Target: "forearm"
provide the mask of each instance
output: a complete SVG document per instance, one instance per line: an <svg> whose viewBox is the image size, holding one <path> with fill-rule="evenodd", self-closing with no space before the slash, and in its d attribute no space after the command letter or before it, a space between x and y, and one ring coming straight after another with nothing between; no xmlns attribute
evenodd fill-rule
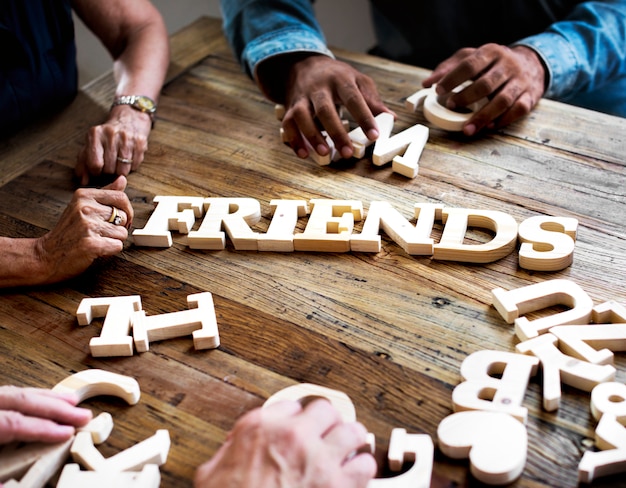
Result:
<svg viewBox="0 0 626 488"><path fill-rule="evenodd" d="M617 76L622 76L626 69L626 5L626 1L606 0L608 1L585 2L577 6L569 17L550 26L545 32L523 39L518 44L528 46L537 52L548 70L549 77L545 96L552 98L565 98L577 93L595 90Z"/></svg>
<svg viewBox="0 0 626 488"><path fill-rule="evenodd" d="M258 69L260 64L274 57L287 53L291 54L301 52L318 53L333 56L326 45L322 31L316 19L310 0L260 0L244 2L235 0L221 0L224 23L224 30L230 45L245 71L258 82Z"/></svg>
<svg viewBox="0 0 626 488"><path fill-rule="evenodd" d="M40 252L38 248L39 239L33 238L14 238L0 237L0 288L16 287L42 284L46 282L48 275L43 262L40 258Z"/></svg>
<svg viewBox="0 0 626 488"><path fill-rule="evenodd" d="M130 34L125 48L114 62L114 73L117 83L116 96L129 95L145 95L157 101L164 81L169 61L169 44L165 27L161 21L154 21L149 24Z"/></svg>

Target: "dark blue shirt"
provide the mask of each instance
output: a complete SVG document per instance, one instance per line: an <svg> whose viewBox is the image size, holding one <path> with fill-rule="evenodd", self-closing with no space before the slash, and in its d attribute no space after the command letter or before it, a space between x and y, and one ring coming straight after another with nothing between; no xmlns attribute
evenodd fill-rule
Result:
<svg viewBox="0 0 626 488"><path fill-rule="evenodd" d="M70 0L0 0L0 137L12 133L33 119L60 109L66 105L76 96L78 86L74 29Z"/></svg>

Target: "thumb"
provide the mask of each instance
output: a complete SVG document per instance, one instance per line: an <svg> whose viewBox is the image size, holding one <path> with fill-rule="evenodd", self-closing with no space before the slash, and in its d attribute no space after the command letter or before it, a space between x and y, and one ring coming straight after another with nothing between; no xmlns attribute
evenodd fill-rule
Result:
<svg viewBox="0 0 626 488"><path fill-rule="evenodd" d="M113 181L113 182L108 185L107 185L102 189L115 190L122 191L126 188L127 184L127 180L125 176L121 175L117 178Z"/></svg>

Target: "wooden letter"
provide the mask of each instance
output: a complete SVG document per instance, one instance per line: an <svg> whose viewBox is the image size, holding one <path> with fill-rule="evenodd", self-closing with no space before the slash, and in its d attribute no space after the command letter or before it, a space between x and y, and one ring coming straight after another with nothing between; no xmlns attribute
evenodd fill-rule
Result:
<svg viewBox="0 0 626 488"><path fill-rule="evenodd" d="M377 120L379 132L379 137L375 142L372 159L373 164L377 166L381 166L393 160L392 170L410 178L416 178L418 171L418 162L424 147L428 139L429 131L427 127L419 124L410 127L392 137L390 136L394 123L393 115L384 111L378 116ZM404 156L400 155L404 152Z"/></svg>
<svg viewBox="0 0 626 488"><path fill-rule="evenodd" d="M260 204L257 200L250 198L206 198L204 202L206 211L204 218L198 230L190 232L188 236L188 244L190 248L195 249L221 250L225 248L225 235L222 228L226 230L236 250L257 250L257 238L258 234L252 231L249 226L258 223L261 217Z"/></svg>
<svg viewBox="0 0 626 488"><path fill-rule="evenodd" d="M537 356L540 360L543 372L543 405L545 410L553 411L559 408L561 393L560 382L564 383L584 391L591 391L597 384L608 381L612 381L615 377L616 369L611 365L598 365L578 360L562 353L556 346L558 339L554 335L547 333L516 345L516 349L519 353Z"/></svg>
<svg viewBox="0 0 626 488"><path fill-rule="evenodd" d="M189 310L151 316L146 316L144 311L136 312L133 318L133 331L136 350L142 352L148 351L150 342L184 336L192 334L195 350L215 348L219 346L219 336L212 296L209 292L188 295L187 299Z"/></svg>
<svg viewBox="0 0 626 488"><path fill-rule="evenodd" d="M80 403L89 398L101 395L115 396L125 400L128 404L133 405L139 401L140 395L140 390L139 385L135 379L130 377L98 369L89 369L73 374L55 385L51 390L59 392L69 392L77 394Z"/></svg>
<svg viewBox="0 0 626 488"><path fill-rule="evenodd" d="M175 229L183 233L188 233L193 225L196 217L201 217L203 212L203 206L204 198L200 197L176 196L155 196L153 201L157 204L147 223L143 229L135 229L133 232L133 238L135 245L139 246L162 247L171 247L172 243L171 229Z"/></svg>
<svg viewBox="0 0 626 488"><path fill-rule="evenodd" d="M365 156L366 148L375 142L374 140L369 140L360 126L359 126L348 133L354 148L354 157L360 159ZM393 124L393 117L389 118L389 114L383 112L378 115L375 118L379 132L379 134L386 133L386 137L389 137Z"/></svg>
<svg viewBox="0 0 626 488"><path fill-rule="evenodd" d="M445 208L442 213L442 219L445 225L440 242L434 246L433 259L478 263L488 263L493 262L506 256L514 250L517 239L517 224L511 215L498 211L477 210L469 209L449 209ZM480 244L464 244L464 239L468 226L488 229L495 232L495 236L488 242Z"/></svg>
<svg viewBox="0 0 626 488"><path fill-rule="evenodd" d="M556 336L559 341L559 349L569 355L588 362L596 364L613 364L613 351L626 351L626 324L604 324L600 325L582 325L560 326L554 327L550 329L550 333Z"/></svg>
<svg viewBox="0 0 626 488"><path fill-rule="evenodd" d="M447 456L454 459L461 459L470 458L470 471L478 481L492 485L502 485L511 483L521 475L525 466L527 454L527 432L525 426L508 414L497 412L470 411L455 413L445 418L438 426L438 444L441 451Z"/></svg>
<svg viewBox="0 0 626 488"><path fill-rule="evenodd" d="M574 282L562 279L557 279L534 284L508 291L499 288L492 290L492 304L508 324L515 323L516 336L522 341L535 337L546 332L553 326L575 324L589 324L593 305L591 298ZM557 305L563 305L570 306L569 310L530 321L525 317L520 317L520 315L550 307Z"/></svg>
<svg viewBox="0 0 626 488"><path fill-rule="evenodd" d="M622 383L608 382L596 386L593 390L591 396L591 409L594 416L599 422L596 428L595 437L596 446L603 451L598 452L586 451L579 465L579 482L590 483L598 477L619 473L626 471L626 428L624 424L626 417L626 386Z"/></svg>
<svg viewBox="0 0 626 488"><path fill-rule="evenodd" d="M611 300L595 306L592 311L592 319L595 324L607 323L626 323L626 308L613 300Z"/></svg>
<svg viewBox="0 0 626 488"><path fill-rule="evenodd" d="M159 488L160 484L161 478L158 466L151 464L146 464L140 472L109 472L81 471L79 464L69 464L64 467L56 488L109 488L113 487L124 488Z"/></svg>
<svg viewBox="0 0 626 488"><path fill-rule="evenodd" d="M336 408L344 422L354 422L356 419L356 412L352 401L346 394L340 391L313 384L304 383L291 386L283 389L275 393L266 400L263 407L265 407L277 402L286 400L297 401L307 403L317 398L325 398Z"/></svg>
<svg viewBox="0 0 626 488"><path fill-rule="evenodd" d="M361 234L352 235L350 240L351 250L365 252L379 252L381 248L381 241L379 233L381 228L390 238L404 249L410 255L433 255L434 242L431 236L434 221L440 219L443 205L423 203L414 205L414 215L417 220L415 227L387 202L373 201L370 206Z"/></svg>
<svg viewBox="0 0 626 488"><path fill-rule="evenodd" d="M131 471L138 471L148 464L162 465L166 462L171 442L168 430L160 429L152 436L108 458L104 458L94 445L90 433L82 432L78 433L71 449L73 459L87 469L94 471L110 472Z"/></svg>
<svg viewBox="0 0 626 488"><path fill-rule="evenodd" d="M273 215L271 222L266 233L257 235L257 245L259 251L290 252L294 251L293 239L298 218L308 215L308 207L306 201L302 200L272 200L270 203Z"/></svg>
<svg viewBox="0 0 626 488"><path fill-rule="evenodd" d="M78 322L81 326L89 325L95 317L105 317L100 337L95 337L90 340L90 350L93 357L116 356L133 356L133 341L129 333L132 325L131 318L134 312L142 309L140 296L130 296L87 298L82 300L76 313Z"/></svg>
<svg viewBox="0 0 626 488"><path fill-rule="evenodd" d="M564 218L537 216L526 219L519 225L518 234L521 244L519 252L519 264L523 269L542 271L556 271L564 269L572 264L578 221L572 218Z"/></svg>
<svg viewBox="0 0 626 488"><path fill-rule="evenodd" d="M303 233L294 235L294 250L299 251L346 252L350 251L350 239L354 225L354 221L362 220L363 208L361 202L352 200L333 200L311 199L312 208L308 223Z"/></svg>
<svg viewBox="0 0 626 488"><path fill-rule="evenodd" d="M413 461L414 465L406 472L393 478L372 480L368 483L367 488L429 488L431 483L434 449L433 442L430 436L425 434L407 434L405 429L397 428L392 430L389 447L388 456L389 467L393 471L400 471L405 461Z"/></svg>
<svg viewBox="0 0 626 488"><path fill-rule="evenodd" d="M461 366L461 375L465 381L454 388L452 399L455 411L472 410L477 410L499 412L510 414L524 424L527 417L527 409L521 406L529 380L536 372L539 361L535 358L531 358L518 354L506 352L484 350L472 354L465 359Z"/></svg>

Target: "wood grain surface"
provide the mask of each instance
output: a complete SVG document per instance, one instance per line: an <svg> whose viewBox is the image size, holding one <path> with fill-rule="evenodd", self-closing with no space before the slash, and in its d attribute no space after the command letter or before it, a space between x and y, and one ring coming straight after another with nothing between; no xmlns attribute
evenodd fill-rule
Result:
<svg viewBox="0 0 626 488"><path fill-rule="evenodd" d="M517 266L517 251L492 264L472 265L409 255L384 234L381 253L259 252L235 250L229 240L224 251L190 250L184 235L174 234L174 246L166 249L136 247L129 238L121 255L97 261L84 275L59 285L0 292L0 382L48 388L75 372L91 367L136 377L143 395L135 407L111 398L90 399L85 406L112 413L116 427L101 450L107 457L153 435L157 429L168 429L172 442L169 458L161 468L162 487L191 487L195 467L213 455L238 417L280 389L304 381L344 391L355 403L357 417L376 435L378 463L382 466L392 427L436 437L437 425L452 412L451 392L460 381L460 364L469 354L485 349L515 351L514 331L491 305L491 289L510 289L557 278L575 281L598 304L612 299L625 306L626 240L626 120L543 100L530 116L506 129L471 139L432 128L415 180L394 174L389 165L375 168L370 159L344 161L325 167L298 158L281 141L273 108L241 70L223 38L219 19L203 18L172 37L172 61L144 164L130 176L127 192L135 209L134 228L142 228L151 214L153 196L250 197L261 202L262 220L253 230L265 232L271 219L270 200L324 198L362 201L366 212L372 200L388 201L408 219L416 202L442 203L447 207L498 210L513 216L518 223L537 214L576 218L580 222L573 265L557 273L528 272ZM74 191L73 166L86 129L102 119L112 98L114 82L110 73L84 88L74 103L62 113L0 144L0 234L10 236L38 236L52 228ZM102 320L80 328L74 314L85 297L140 295L148 316L186 309L188 294L212 292L222 344L215 350L195 351L190 337L151 343L149 352L123 358L91 358L88 341L99 334ZM589 411L589 394L564 385L560 409L551 413L542 410L541 379L533 377L523 403L528 409L529 459L516 487L577 486L577 465L593 439L595 423ZM375 79L385 103L398 114L394 133L417 123L426 123L421 113L407 113L403 99L419 89L427 71L365 55L338 51L338 55ZM451 461L436 450L432 486L477 486L465 461ZM626 486L621 475L595 481L594 486ZM624 353L617 353L617 382L626 380ZM491 238L481 231L469 231L470 243ZM442 226L437 223L432 237L440 238ZM305 217L298 222L297 232L304 231Z"/></svg>

